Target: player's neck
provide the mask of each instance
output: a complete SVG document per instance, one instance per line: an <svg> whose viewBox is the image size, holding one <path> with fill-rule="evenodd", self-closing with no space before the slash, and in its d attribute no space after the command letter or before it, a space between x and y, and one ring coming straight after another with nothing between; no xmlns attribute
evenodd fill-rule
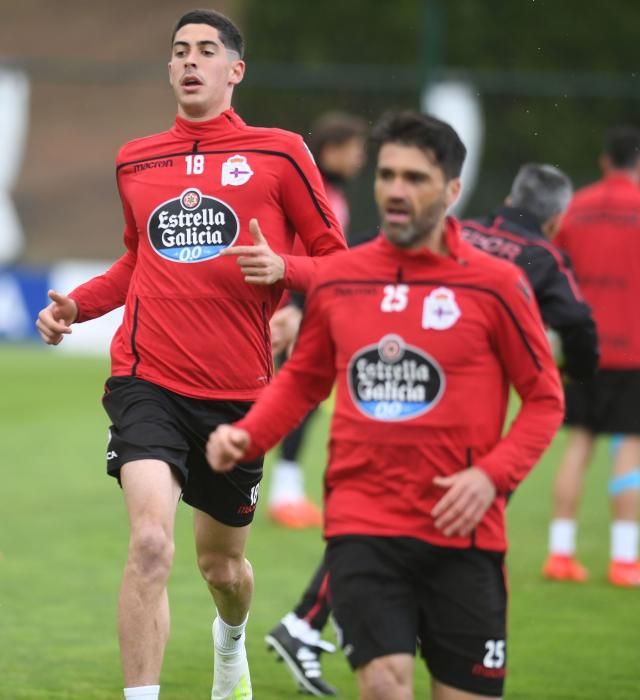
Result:
<svg viewBox="0 0 640 700"><path fill-rule="evenodd" d="M209 121L219 116L231 107L231 101L230 98L228 100L224 100L214 106L204 109L197 107L190 108L190 107L178 104L178 115L186 120L194 122L202 122Z"/></svg>
<svg viewBox="0 0 640 700"><path fill-rule="evenodd" d="M450 253L446 242L445 227L446 229L445 219L443 218L436 224L430 232L418 241L411 249L419 251L425 250L440 256L446 256Z"/></svg>

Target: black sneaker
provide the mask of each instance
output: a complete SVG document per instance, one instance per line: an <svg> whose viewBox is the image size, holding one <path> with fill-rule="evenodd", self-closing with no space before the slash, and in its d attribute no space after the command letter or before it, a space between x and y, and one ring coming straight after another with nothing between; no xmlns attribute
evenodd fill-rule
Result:
<svg viewBox="0 0 640 700"><path fill-rule="evenodd" d="M269 648L275 652L279 660L283 660L286 664L302 692L318 697L327 696L336 696L338 691L323 680L320 660L320 654L332 647L326 642L319 640L319 644L306 642L290 633L286 626L281 622L264 637Z"/></svg>

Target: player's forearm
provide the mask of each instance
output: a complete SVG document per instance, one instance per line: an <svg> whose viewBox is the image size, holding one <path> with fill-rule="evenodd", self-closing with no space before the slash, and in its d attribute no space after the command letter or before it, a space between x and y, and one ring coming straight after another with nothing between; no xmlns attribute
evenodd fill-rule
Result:
<svg viewBox="0 0 640 700"><path fill-rule="evenodd" d="M129 251L112 265L110 269L102 275L96 276L73 290L69 295L75 302L78 308L77 323L87 321L103 315L124 304L135 265L136 259L135 255Z"/></svg>
<svg viewBox="0 0 640 700"><path fill-rule="evenodd" d="M302 293L306 293L311 285L317 263L316 259L306 256L299 256L284 254L281 256L285 263L285 272L283 282L285 287Z"/></svg>
<svg viewBox="0 0 640 700"><path fill-rule="evenodd" d="M294 428L300 423L310 410L327 397L331 390L333 382L324 377L318 378L288 369L289 361L278 373L273 383L263 391L258 400L246 416L234 425L247 431L251 439L251 443L244 460L249 461L265 453L279 442Z"/></svg>
<svg viewBox="0 0 640 700"><path fill-rule="evenodd" d="M489 453L477 459L477 466L485 472L494 483L498 492L505 494L514 490L538 461L561 425L564 413L564 406L562 394L557 388L557 383L542 380L541 383L548 385L548 390L541 390L524 399L520 410L508 432Z"/></svg>

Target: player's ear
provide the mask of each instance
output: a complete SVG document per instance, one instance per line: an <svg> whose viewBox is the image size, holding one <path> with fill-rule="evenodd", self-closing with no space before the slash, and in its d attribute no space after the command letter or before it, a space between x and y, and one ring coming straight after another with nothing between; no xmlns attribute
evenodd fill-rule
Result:
<svg viewBox="0 0 640 700"><path fill-rule="evenodd" d="M245 62L239 59L231 62L229 74L229 83L233 85L239 84L243 79L245 71Z"/></svg>
<svg viewBox="0 0 640 700"><path fill-rule="evenodd" d="M462 190L462 184L461 180L458 176L457 178L453 178L447 182L446 187L446 199L447 209L454 205L458 199Z"/></svg>

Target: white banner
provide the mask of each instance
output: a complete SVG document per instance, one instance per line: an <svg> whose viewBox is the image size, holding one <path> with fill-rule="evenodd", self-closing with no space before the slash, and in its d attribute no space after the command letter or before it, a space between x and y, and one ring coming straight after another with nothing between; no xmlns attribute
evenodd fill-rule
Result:
<svg viewBox="0 0 640 700"><path fill-rule="evenodd" d="M0 67L0 130L0 193L0 264L6 264L16 261L24 247L24 235L11 196L11 191L17 178L22 163L28 127L29 89L29 80L24 72L17 70Z"/></svg>
<svg viewBox="0 0 640 700"><path fill-rule="evenodd" d="M72 326L72 333L66 336L57 348L74 353L108 354L112 337L122 321L123 308L121 307L99 318ZM61 293L66 294L80 284L106 271L111 263L92 261L62 261L54 265L51 270L50 281L51 288Z"/></svg>
<svg viewBox="0 0 640 700"><path fill-rule="evenodd" d="M456 130L467 150L467 154L461 176L463 186L460 198L451 211L457 216L461 215L473 191L477 180L484 142L484 123L480 101L475 90L470 86L461 82L450 81L438 83L429 87L422 95L422 110L448 123Z"/></svg>

